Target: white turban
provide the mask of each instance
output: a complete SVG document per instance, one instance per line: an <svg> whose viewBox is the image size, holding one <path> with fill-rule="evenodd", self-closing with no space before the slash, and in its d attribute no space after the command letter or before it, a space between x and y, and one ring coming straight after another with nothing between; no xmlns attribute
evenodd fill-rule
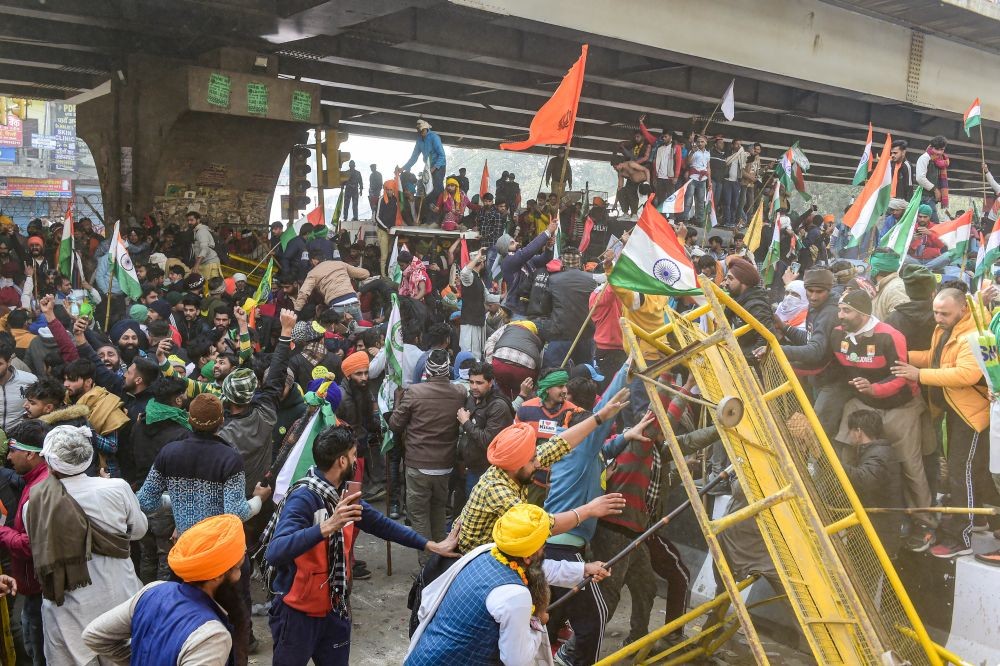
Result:
<svg viewBox="0 0 1000 666"><path fill-rule="evenodd" d="M54 428L47 433L44 439L41 455L46 461L50 469L67 476L71 476L83 473L88 469L95 453L91 442L92 432L88 427L81 427L62 425Z"/></svg>
<svg viewBox="0 0 1000 666"><path fill-rule="evenodd" d="M422 119L418 119L416 122L416 128L419 130L427 129L431 129L431 125L426 121Z"/></svg>

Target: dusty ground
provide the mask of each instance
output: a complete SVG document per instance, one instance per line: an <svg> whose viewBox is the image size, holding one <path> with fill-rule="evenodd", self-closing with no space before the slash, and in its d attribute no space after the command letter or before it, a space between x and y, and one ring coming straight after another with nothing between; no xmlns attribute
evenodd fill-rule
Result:
<svg viewBox="0 0 1000 666"><path fill-rule="evenodd" d="M410 612L406 607L407 596L417 564L415 551L393 545L392 552L393 576L387 576L385 542L362 533L357 543L356 558L366 561L373 574L372 579L355 582L352 595L353 627L352 664L359 666L379 666L402 663L408 645L407 626ZM606 632L602 654L607 655L617 650L628 631L630 600L626 589L619 607ZM748 666L754 662L738 636L716 655L716 660L703 662L736 666ZM255 634L261 643L257 655L251 656L251 663L260 666L271 664L271 641L266 617L254 617ZM800 666L813 663L812 658L770 641L765 646L772 663ZM655 606L651 627L662 621L664 613L662 599ZM263 593L255 582L255 601L263 600Z"/></svg>

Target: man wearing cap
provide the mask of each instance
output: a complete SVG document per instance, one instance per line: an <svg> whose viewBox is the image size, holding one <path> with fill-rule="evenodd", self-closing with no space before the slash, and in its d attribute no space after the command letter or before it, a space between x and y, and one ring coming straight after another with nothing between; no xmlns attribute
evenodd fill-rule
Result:
<svg viewBox="0 0 1000 666"><path fill-rule="evenodd" d="M831 371L830 365L833 360L831 337L833 330L839 325L838 310L839 287L834 294L835 277L830 270L823 268L814 268L806 271L804 281L808 306L805 329L786 325L778 318L773 318L776 329L784 338L780 347L799 378L805 378L812 391L812 402L818 418L826 433L831 436L836 433L840 425L842 406L848 395L847 390L837 373ZM754 353L759 359L767 349L761 346Z"/></svg>
<svg viewBox="0 0 1000 666"><path fill-rule="evenodd" d="M908 204L908 200L902 198L892 197L889 202L887 211L882 221L877 227L877 232L874 239L875 242L884 237L901 218ZM868 240L867 238L858 245L868 248Z"/></svg>
<svg viewBox="0 0 1000 666"><path fill-rule="evenodd" d="M81 639L84 628L96 617L131 597L141 586L130 558L130 542L142 539L147 529L147 521L128 483L124 480L86 476L94 456L89 429L62 425L52 429L45 436L42 453L49 468L49 475L31 489L25 513L25 524L31 545L34 567L42 588L42 612L46 661L50 664L92 664L96 655Z"/></svg>
<svg viewBox="0 0 1000 666"><path fill-rule="evenodd" d="M760 286L760 275L752 262L736 257L729 261L723 285L736 302L767 329L774 330L774 317L766 291ZM753 350L765 344L763 338L754 331L741 336L739 340L739 346L748 360L754 363ZM746 324L736 313L730 313L730 324L734 330Z"/></svg>
<svg viewBox="0 0 1000 666"><path fill-rule="evenodd" d="M206 224L202 223L200 214L196 211L189 211L186 220L193 234L192 253L194 260L192 270L199 273L207 279L217 276L223 278L220 259L216 249L214 236Z"/></svg>
<svg viewBox="0 0 1000 666"><path fill-rule="evenodd" d="M428 356L425 381L407 386L393 410L387 425L399 438L405 434L405 469L406 511L412 528L427 539L441 541L446 535L446 511L459 431L459 423L452 417L465 404L466 391L462 386L451 383L448 351L435 348ZM427 556L421 552L417 557L422 567L426 562Z"/></svg>
<svg viewBox="0 0 1000 666"><path fill-rule="evenodd" d="M0 546L10 554L10 573L17 583L17 593L25 598L21 613L21 632L26 652L33 666L42 666L45 662L41 609L42 601L41 586L34 572L31 547L24 521L24 506L28 501L32 488L48 476L49 470L41 454L45 435L50 428L40 420L26 419L7 430L8 460L16 473L23 479L24 486L16 506L12 524L0 526Z"/></svg>
<svg viewBox="0 0 1000 666"><path fill-rule="evenodd" d="M894 311L889 314L884 322L902 333L906 341L908 353L930 349L931 341L935 328L935 322L932 302L938 283L934 274L926 267L911 263L903 264L899 271L899 275L903 283L908 300L897 305Z"/></svg>
<svg viewBox="0 0 1000 666"><path fill-rule="evenodd" d="M464 553L488 541L490 532L495 523L511 506L528 501L528 491L535 473L561 459L584 440L595 428L616 416L627 404L627 392L623 390L614 396L610 402L592 415L540 444L536 444L537 436L535 428L527 423L516 422L499 433L487 449L487 459L491 465L482 475L467 501L460 518L462 527L459 538L459 550ZM552 534L560 534L568 531L588 519L619 512L623 503L619 495L604 495L580 507L555 515Z"/></svg>
<svg viewBox="0 0 1000 666"><path fill-rule="evenodd" d="M919 388L914 380L892 374L891 367L900 362L907 363L906 342L901 333L872 316L872 301L864 290L857 290L844 293L838 305L838 316L841 323L831 334L832 351L840 369L841 380L845 383L851 396L844 405L840 427L834 439L842 444L849 441L848 418L854 411L873 408L882 417L887 439L891 442L894 454L903 467L904 497L907 507L928 507L933 503L923 465L923 453L936 447L935 434L926 415L924 403L919 399ZM916 518L924 525L935 525L934 517L919 513ZM919 552L931 546L931 536L910 549Z"/></svg>
<svg viewBox="0 0 1000 666"><path fill-rule="evenodd" d="M349 210L353 204L353 221L358 221L358 205L359 197L363 192L364 186L362 177L360 171L358 171L354 160L350 160L348 164L347 179L343 184L344 192L343 215L343 220L347 222Z"/></svg>
<svg viewBox="0 0 1000 666"><path fill-rule="evenodd" d="M246 545L241 521L230 513L204 519L184 533L170 551L168 559L171 568L182 582L156 581L144 587L131 598L94 619L83 632L83 642L98 655L119 663L128 662L153 666L183 664L231 664L233 641L229 619L217 599L240 580Z"/></svg>
<svg viewBox="0 0 1000 666"><path fill-rule="evenodd" d="M550 659L544 626L548 619L548 584L571 587L590 574L597 582L608 575L601 563L561 563L560 568L549 567L543 572L542 563L545 559L545 540L550 534L553 517L538 507L519 503L505 512L491 528L491 540L468 553L424 590L419 611L420 624L412 637L404 665L409 666L436 666L440 664L530 664L541 658Z"/></svg>
<svg viewBox="0 0 1000 666"><path fill-rule="evenodd" d="M433 183L432 190L428 195L429 201L436 201L438 197L444 190L444 179L446 171L446 157L442 142L438 134L432 131L432 126L422 118L416 121L417 137L409 160L401 167L396 167L396 173L409 170L416 162L418 158L422 156L426 168L430 171Z"/></svg>
<svg viewBox="0 0 1000 666"><path fill-rule="evenodd" d="M936 325L929 350L910 353L910 365L903 359L896 360L891 370L896 377L915 382L927 388L928 402L934 418L944 418L947 446L949 506L981 507L985 503L996 504L997 494L989 472L990 408L988 391L983 383L982 371L969 346L969 336L976 333L976 324L963 292L953 288L944 288L933 300L933 311ZM972 553L971 536L972 531L988 529L984 520L977 525L970 514L950 514L942 517L936 536L937 543L929 551L937 558L948 559ZM993 552L991 564L1000 563L1000 553Z"/></svg>
<svg viewBox="0 0 1000 666"><path fill-rule="evenodd" d="M320 260L307 274L294 302L294 308L299 312L310 296L317 292L321 295L322 301L338 312L349 312L356 321L362 319L359 299L352 280L364 280L370 276L369 272L365 269L323 255L316 257Z"/></svg>
<svg viewBox="0 0 1000 666"><path fill-rule="evenodd" d="M431 542L412 530L388 519L362 499L359 493L347 494L345 483L353 477L356 460L356 440L348 428L335 426L321 432L312 445L313 467L288 490L262 536L262 566L276 596L271 609L269 623L274 641L273 663L291 666L307 664L311 658L315 663L345 665L349 663L351 631L350 597L351 591L351 549L359 531L418 550L426 550L444 557L455 557L455 533L442 542Z"/></svg>
<svg viewBox="0 0 1000 666"><path fill-rule="evenodd" d="M871 278L876 287L876 295L873 300L872 315L881 321L887 319L889 315L901 303L909 300L905 290L905 286L898 273L901 263L901 257L895 252L888 248L876 248L869 260Z"/></svg>
<svg viewBox="0 0 1000 666"><path fill-rule="evenodd" d="M953 258L947 247L935 234L931 233L929 226L933 209L929 204L921 204L918 210L916 218L916 227L908 251L907 261L913 261L926 267L932 271L940 270L952 262Z"/></svg>

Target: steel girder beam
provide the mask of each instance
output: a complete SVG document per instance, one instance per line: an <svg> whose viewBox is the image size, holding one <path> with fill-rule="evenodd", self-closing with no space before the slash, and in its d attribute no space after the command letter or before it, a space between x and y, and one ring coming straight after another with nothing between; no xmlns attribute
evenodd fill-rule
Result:
<svg viewBox="0 0 1000 666"><path fill-rule="evenodd" d="M100 84L106 77L73 71L4 64L0 69L0 79L14 83L19 83L23 85L74 91L88 90Z"/></svg>
<svg viewBox="0 0 1000 666"><path fill-rule="evenodd" d="M110 74L114 66L114 59L103 55L76 51L70 56L63 50L38 44L32 44L0 42L0 65L14 64L53 69L61 69L71 65L75 71L82 71L94 74ZM67 66L67 60L72 62Z"/></svg>
<svg viewBox="0 0 1000 666"><path fill-rule="evenodd" d="M42 88L31 85L25 85L18 83L9 83L0 78L0 95L12 97L20 97L41 100L58 100L65 99L71 96L70 91L65 91L52 88Z"/></svg>

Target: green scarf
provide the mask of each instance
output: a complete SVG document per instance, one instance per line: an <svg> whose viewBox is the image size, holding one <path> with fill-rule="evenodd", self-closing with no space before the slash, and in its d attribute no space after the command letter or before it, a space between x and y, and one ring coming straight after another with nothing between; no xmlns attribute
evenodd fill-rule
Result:
<svg viewBox="0 0 1000 666"><path fill-rule="evenodd" d="M537 396L544 400L548 389L567 384L569 377L568 371L563 370L557 370L549 374L539 380L538 385Z"/></svg>
<svg viewBox="0 0 1000 666"><path fill-rule="evenodd" d="M188 420L188 412L179 408L163 404L154 399L150 399L146 407L146 421L147 425L152 425L159 422L166 421L173 421L189 430L192 429Z"/></svg>

